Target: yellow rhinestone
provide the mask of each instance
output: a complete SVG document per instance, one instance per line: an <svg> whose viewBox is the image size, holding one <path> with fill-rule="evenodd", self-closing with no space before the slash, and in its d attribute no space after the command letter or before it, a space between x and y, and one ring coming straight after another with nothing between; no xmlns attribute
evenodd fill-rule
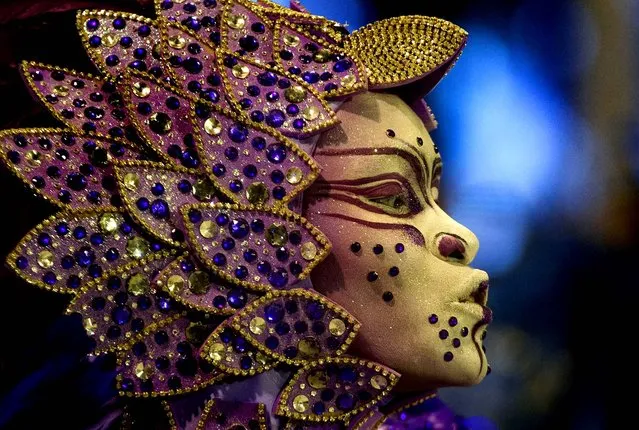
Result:
<svg viewBox="0 0 639 430"><path fill-rule="evenodd" d="M126 188L131 191L136 191L139 185L139 178L137 174L133 173L128 173L124 176L123 180L125 188Z"/></svg>
<svg viewBox="0 0 639 430"><path fill-rule="evenodd" d="M115 214L111 213L104 213L99 220L99 224L101 231L107 234L114 233L118 228L118 218Z"/></svg>
<svg viewBox="0 0 639 430"><path fill-rule="evenodd" d="M288 46L294 47L298 45L299 45L300 41L299 37L295 35L291 34L286 34L283 38L284 43Z"/></svg>
<svg viewBox="0 0 639 430"><path fill-rule="evenodd" d="M222 343L215 343L210 346L208 353L208 356L212 361L217 362L222 361L225 357L225 345Z"/></svg>
<svg viewBox="0 0 639 430"><path fill-rule="evenodd" d="M325 49L320 49L322 50L317 51L313 56L314 61L318 63L325 63L329 61L331 56L331 52L329 50Z"/></svg>
<svg viewBox="0 0 639 430"><path fill-rule="evenodd" d="M206 220L201 223L199 229L201 235L205 238L210 239L216 236L218 230L217 227L214 222L210 221L211 220Z"/></svg>
<svg viewBox="0 0 639 430"><path fill-rule="evenodd" d="M53 253L47 250L43 250L38 254L37 258L37 262L40 267L47 269L53 266L54 262L54 257Z"/></svg>
<svg viewBox="0 0 639 430"><path fill-rule="evenodd" d="M232 69L232 73L236 78L240 79L244 79L248 77L250 73L250 69L247 66L239 64L236 64Z"/></svg>
<svg viewBox="0 0 639 430"><path fill-rule="evenodd" d="M102 38L102 42L105 46L110 48L114 46L118 43L119 39L117 35L113 33L106 33Z"/></svg>
<svg viewBox="0 0 639 430"><path fill-rule="evenodd" d="M157 134L164 135L170 132L172 128L172 121L170 117L166 114L162 112L156 112L150 116L147 122L150 126L151 130Z"/></svg>
<svg viewBox="0 0 639 430"><path fill-rule="evenodd" d="M215 188L212 182L208 178L204 178L197 181L193 186L193 195L200 201L209 201L214 197Z"/></svg>
<svg viewBox="0 0 639 430"><path fill-rule="evenodd" d="M293 408L298 412L302 413L306 411L308 411L307 410L309 406L309 401L308 397L302 394L301 394L297 396L296 396L293 401Z"/></svg>
<svg viewBox="0 0 639 430"><path fill-rule="evenodd" d="M127 284L127 288L128 292L135 296L139 296L147 293L149 288L150 284L148 277L141 273L137 273L129 278Z"/></svg>
<svg viewBox="0 0 639 430"><path fill-rule="evenodd" d="M344 322L340 319L334 318L336 319L332 319L329 323L329 331L332 335L337 336L341 336L346 330L346 326Z"/></svg>
<svg viewBox="0 0 639 430"><path fill-rule="evenodd" d="M231 28L236 29L241 29L245 26L246 22L246 18L242 15L229 14L226 20L226 22Z"/></svg>
<svg viewBox="0 0 639 430"><path fill-rule="evenodd" d="M388 386L388 382L386 378L382 375L374 375L370 380L370 385L374 388L378 390L382 390L386 388Z"/></svg>
<svg viewBox="0 0 639 430"><path fill-rule="evenodd" d="M185 331L187 341L193 345L197 345L198 346L203 344L210 333L209 327L207 325L200 322L190 322Z"/></svg>
<svg viewBox="0 0 639 430"><path fill-rule="evenodd" d="M320 351L319 345L316 339L311 337L307 337L299 341L297 345L300 356L302 359L306 359L313 358L319 355Z"/></svg>
<svg viewBox="0 0 639 430"><path fill-rule="evenodd" d="M175 49L183 49L186 45L187 42L185 38L179 35L175 35L168 38L168 40L169 46Z"/></svg>
<svg viewBox="0 0 639 430"><path fill-rule="evenodd" d="M246 195L249 202L255 205L261 205L266 202L269 198L269 192L267 188L263 182L257 182L252 184L247 188Z"/></svg>
<svg viewBox="0 0 639 430"><path fill-rule="evenodd" d="M323 370L318 369L311 372L307 377L307 381L309 385L313 388L318 389L326 388L328 381L328 377L327 373Z"/></svg>
<svg viewBox="0 0 639 430"><path fill-rule="evenodd" d="M150 364L146 364L146 366L144 362L139 362L136 366L134 370L135 375L140 379L142 380L146 380L150 379L153 375L154 373L154 369L152 365Z"/></svg>
<svg viewBox="0 0 639 430"><path fill-rule="evenodd" d="M286 89L284 93L286 100L292 103L299 103L305 100L307 93L305 89L301 86L297 85L298 86L293 86Z"/></svg>
<svg viewBox="0 0 639 430"><path fill-rule="evenodd" d="M34 150L30 150L26 152L25 157L25 158L30 165L35 166L39 166L41 163L41 155L38 151Z"/></svg>
<svg viewBox="0 0 639 430"><path fill-rule="evenodd" d="M266 240L273 246L282 246L286 244L288 240L288 234L286 229L283 225L277 224L273 224L269 226L265 234Z"/></svg>
<svg viewBox="0 0 639 430"><path fill-rule="evenodd" d="M286 180L291 184L297 184L302 180L303 174L302 170L300 168L296 167L292 167L287 171L286 176Z"/></svg>
<svg viewBox="0 0 639 430"><path fill-rule="evenodd" d="M135 82L133 85L133 91L136 96L141 98L145 98L149 96L151 92L151 89L146 83L142 82Z"/></svg>
<svg viewBox="0 0 639 430"><path fill-rule="evenodd" d="M346 88L351 88L355 85L356 81L356 77L353 75L346 75L341 81L341 85Z"/></svg>
<svg viewBox="0 0 639 430"><path fill-rule="evenodd" d="M204 124L204 128L207 134L212 135L210 136L215 136L219 135L222 131L222 125L216 118L212 117L206 120Z"/></svg>
<svg viewBox="0 0 639 430"><path fill-rule="evenodd" d="M167 283L167 287L169 291L169 292L178 294L182 289L185 283L185 280L179 275L173 275L168 278Z"/></svg>
<svg viewBox="0 0 639 430"><path fill-rule="evenodd" d="M83 322L83 326L85 330L89 336L93 336L99 325L90 318L86 318Z"/></svg>
<svg viewBox="0 0 639 430"><path fill-rule="evenodd" d="M68 96L69 92L69 88L63 85L57 85L53 87L53 92L56 96L60 97L64 97Z"/></svg>
<svg viewBox="0 0 639 430"><path fill-rule="evenodd" d="M312 242L307 242L301 246L301 254L304 259L308 261L312 260L316 257L317 253L317 249L316 245Z"/></svg>
<svg viewBox="0 0 639 430"><path fill-rule="evenodd" d="M258 351L255 355L255 361L263 365L267 363L268 361L268 359L266 355L261 352Z"/></svg>
<svg viewBox="0 0 639 430"><path fill-rule="evenodd" d="M127 242L126 250L128 254L134 258L138 259L142 258L148 254L150 250L149 242L141 237L137 236L129 239Z"/></svg>
<svg viewBox="0 0 639 430"><path fill-rule="evenodd" d="M317 107L313 106L308 106L302 111L302 115L304 119L311 121L317 119L319 115L319 110Z"/></svg>
<svg viewBox="0 0 639 430"><path fill-rule="evenodd" d="M208 273L201 271L194 271L189 277L189 289L193 294L198 295L204 295L209 291L210 287L210 279Z"/></svg>
<svg viewBox="0 0 639 430"><path fill-rule="evenodd" d="M266 327L266 323L264 319L260 317L255 317L250 321L249 328L252 333L257 335L261 334L265 331Z"/></svg>

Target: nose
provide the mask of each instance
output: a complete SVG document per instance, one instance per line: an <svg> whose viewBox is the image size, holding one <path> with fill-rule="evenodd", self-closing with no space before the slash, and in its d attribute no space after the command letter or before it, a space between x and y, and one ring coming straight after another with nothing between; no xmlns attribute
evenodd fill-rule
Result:
<svg viewBox="0 0 639 430"><path fill-rule="evenodd" d="M471 263L477 254L479 246L479 242L475 234L467 228L451 218L447 214L442 213L443 218L437 229L431 249L435 255L444 260L455 262L467 265Z"/></svg>

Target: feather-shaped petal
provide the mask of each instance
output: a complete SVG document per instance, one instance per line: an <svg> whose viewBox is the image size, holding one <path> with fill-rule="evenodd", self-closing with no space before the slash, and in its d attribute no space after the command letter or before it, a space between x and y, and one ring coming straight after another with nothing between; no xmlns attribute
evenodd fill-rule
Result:
<svg viewBox="0 0 639 430"><path fill-rule="evenodd" d="M228 326L228 322L225 321L220 324L206 341L200 350L200 357L210 362L218 369L227 374L238 376L252 376L266 371L273 367L276 363L269 358L254 347L243 337L237 332Z"/></svg>
<svg viewBox="0 0 639 430"><path fill-rule="evenodd" d="M304 367L296 373L282 391L276 404L275 414L298 420L316 422L333 422L337 420L346 420L365 409L371 407L390 392L399 379L399 374L380 364L360 359L349 357L338 357L325 359ZM310 392L320 392L319 398Z"/></svg>
<svg viewBox="0 0 639 430"><path fill-rule="evenodd" d="M113 208L120 205L112 164L115 159L131 160L140 156L137 151L122 143L80 134L68 130L58 129L16 129L0 131L0 157L6 166L29 186L34 191L50 202L71 211L93 208Z"/></svg>
<svg viewBox="0 0 639 430"><path fill-rule="evenodd" d="M334 112L319 95L317 91L296 75L302 73L300 68L292 68L287 72L282 72L276 68L251 62L246 56L242 57L234 54L227 54L220 57L220 70L227 93L231 98L231 104L239 111L245 111L254 123L264 123L285 135L298 138L304 138L329 128L338 123Z"/></svg>
<svg viewBox="0 0 639 430"><path fill-rule="evenodd" d="M323 234L304 219L291 211L285 209L269 210L261 210L250 207L219 203L214 205L199 205L183 206L181 210L184 218L189 246L197 253L198 258L218 275L230 282L254 290L261 291L273 288L282 289L290 289L298 280L305 279L313 268L329 254L331 245ZM200 213L194 222L191 217L194 210Z"/></svg>
<svg viewBox="0 0 639 430"><path fill-rule="evenodd" d="M118 361L117 387L121 395L131 397L165 396L180 394L197 390L219 381L224 375L209 362L199 357L197 351L215 327L214 323L203 322L184 314L145 330L142 338L132 345L129 350L120 354Z"/></svg>
<svg viewBox="0 0 639 430"><path fill-rule="evenodd" d="M88 335L96 341L95 355L129 347L140 335L143 330L158 322L171 317L179 310L166 294L156 291L155 283L158 273L174 260L175 256L162 257L153 255L148 259L144 259L129 267L124 267L111 275L87 284L68 306L67 313L80 313L83 318L83 325Z"/></svg>
<svg viewBox="0 0 639 430"><path fill-rule="evenodd" d="M267 63L273 60L273 35L272 22L255 7L251 1L236 0L225 4L221 17L220 27L222 46L224 50L249 56L253 60L260 63Z"/></svg>
<svg viewBox="0 0 639 430"><path fill-rule="evenodd" d="M179 209L182 205L203 202L212 202L216 200L214 185L209 178L196 176L192 170L177 166L167 166L161 163L156 163L145 161L130 161L117 164L114 168L119 190L129 214L146 229L148 233L174 246L184 246L184 228L182 218Z"/></svg>
<svg viewBox="0 0 639 430"><path fill-rule="evenodd" d="M295 365L302 365L311 361L331 356L342 355L355 337L360 325L346 310L317 293L301 289L294 289L286 291L272 291L249 305L230 320L229 324L259 349L273 359Z"/></svg>
<svg viewBox="0 0 639 430"><path fill-rule="evenodd" d="M300 27L288 24L283 20L277 20L275 29L275 50L280 53L277 58L278 62L285 71L295 67L301 71L300 75L305 82L311 85L326 98L332 98L353 94L367 89L367 78L365 70L359 59L347 50L339 47L322 38L314 35Z"/></svg>
<svg viewBox="0 0 639 430"><path fill-rule="evenodd" d="M51 111L54 116L76 132L90 133L104 137L121 138L125 137L130 126L124 110L124 104L121 96L114 81L54 66L33 62L22 62L22 72L30 88L46 107Z"/></svg>
<svg viewBox="0 0 639 430"><path fill-rule="evenodd" d="M320 171L318 165L294 143L276 131L258 124L249 124L235 113L219 109L210 109L210 116L203 118L195 116L197 150L207 171L223 193L234 202L259 206L284 205L316 179Z"/></svg>
<svg viewBox="0 0 639 430"><path fill-rule="evenodd" d="M195 430L225 430L230 428L234 430L245 429L265 430L268 428L265 404L258 403L236 402L227 401L216 399L211 399L205 406L198 422ZM224 421L220 423L220 417L224 417Z"/></svg>
<svg viewBox="0 0 639 430"><path fill-rule="evenodd" d="M177 301L190 308L214 314L227 315L232 315L240 309L244 308L247 304L255 300L258 296L240 287L230 285L216 277L196 260L185 254L164 269L157 280L157 285L162 288Z"/></svg>
<svg viewBox="0 0 639 430"><path fill-rule="evenodd" d="M153 20L138 15L122 12L99 10L86 10L77 12L76 25L85 47L91 59L98 69L106 74L117 76L126 70L137 70L150 73L157 77L163 76L162 62L157 49L160 38L160 33Z"/></svg>
<svg viewBox="0 0 639 430"><path fill-rule="evenodd" d="M161 244L152 241L143 235L138 227L121 213L107 210L92 210L72 213L62 212L44 221L28 233L7 257L8 264L19 276L28 282L42 288L60 292L74 293L92 280L102 277L107 277L129 264L136 265L138 261L152 254L165 255Z"/></svg>

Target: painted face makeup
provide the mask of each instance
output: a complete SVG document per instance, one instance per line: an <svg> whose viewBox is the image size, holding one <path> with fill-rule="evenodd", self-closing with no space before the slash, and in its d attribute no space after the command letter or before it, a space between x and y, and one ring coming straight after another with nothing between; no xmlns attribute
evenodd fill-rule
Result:
<svg viewBox="0 0 639 430"><path fill-rule="evenodd" d="M341 125L323 135L314 156L323 169L321 176L305 194L305 216L325 233L333 244L333 252L313 273L312 280L316 289L349 310L363 325L353 348L355 353L387 365L403 374L400 389L409 390L478 383L488 372L487 360L482 347L482 336L493 315L487 307L487 273L468 267L478 250L478 241L472 232L449 217L437 204L442 165L438 152L421 120L397 96L379 93L364 93L345 103L338 114Z"/></svg>

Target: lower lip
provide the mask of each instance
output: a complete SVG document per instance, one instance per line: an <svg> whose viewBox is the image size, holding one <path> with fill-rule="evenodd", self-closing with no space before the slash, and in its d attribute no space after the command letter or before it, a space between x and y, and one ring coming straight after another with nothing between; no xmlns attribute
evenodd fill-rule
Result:
<svg viewBox="0 0 639 430"><path fill-rule="evenodd" d="M455 304L459 306L470 313L471 313L480 319L480 324L490 324L493 320L493 311L489 308L480 304L472 302L456 302Z"/></svg>

